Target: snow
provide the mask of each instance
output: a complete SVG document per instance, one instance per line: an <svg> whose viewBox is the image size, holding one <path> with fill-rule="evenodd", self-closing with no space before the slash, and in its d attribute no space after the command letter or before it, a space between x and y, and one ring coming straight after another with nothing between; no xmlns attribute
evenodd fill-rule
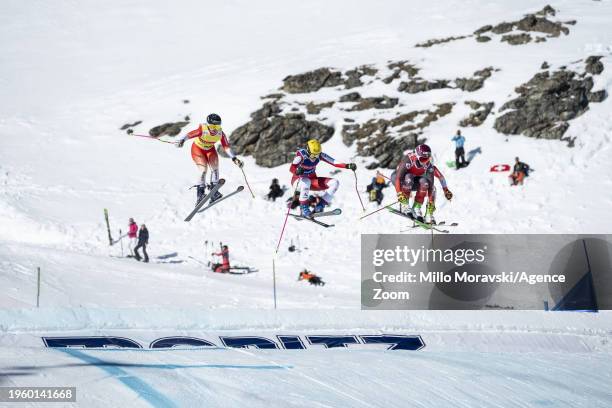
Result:
<svg viewBox="0 0 612 408"><path fill-rule="evenodd" d="M454 79L491 65L500 69L474 94L446 89L411 95L396 92L397 82L387 86L378 81L359 91L364 96L394 96L411 109L431 109L434 103L456 102L452 112L424 130L440 166L453 157L452 135L469 111L464 100L495 101L495 111L546 61L552 66L582 67L576 60L603 54L604 72L595 79L594 89L612 90L612 1L560 1L550 4L559 11L555 20L577 20L569 35L515 47L495 40L482 44L470 38L428 48L414 48L415 44L433 38L469 34L483 25L514 20L547 4L542 1L387 1L375 7L366 1L250 2L159 1L53 2L7 0L0 5L0 315L0 367L9 374L0 378L2 385L76 384L83 392L82 406L141 405L357 406L365 405L468 406L609 406L611 315L531 312L360 312L359 236L363 233L396 233L405 227L392 215L383 213L358 221L362 214L351 173L336 174L341 184L334 203L344 211L330 230L290 219L279 255L273 254L284 219L284 198L274 203L263 200L272 177L288 185L288 165L266 170L246 156L244 166L257 198L251 199L246 191L184 224L196 193L187 189L198 176L187 149L129 136L117 129L125 123L142 120L136 132L189 115L196 122L212 111L220 113L229 131L245 123L262 102L259 97L276 91L285 76L325 66L345 70L368 63L382 69L388 60L410 60L427 79ZM439 197L438 218L459 222L456 233L609 233L612 196L609 114L612 102L610 97L571 123L567 136L576 138L576 147L568 148L566 143L497 134L492 128L494 114L481 127L464 129L467 150L482 148L470 166L458 172L442 168L454 196L452 204ZM89 335L122 334L150 341L162 335L216 335L225 332L246 334L371 333L395 332L428 336L427 354L376 350L345 350L87 351L73 355L43 348L39 336L53 334ZM121 246L109 247L102 209L109 208L113 237L126 230L129 216L149 226L151 264L120 258ZM322 148L339 161L357 161L360 191L374 175L363 167L372 160L355 157L355 149L341 143L341 113L333 108L320 113L337 132ZM221 242L229 244L233 263L258 267L259 272L243 276L213 274L196 261L206 262ZM505 173L489 173L491 164L511 163L516 155L536 169L522 188L509 188ZM152 402L120 382L127 372L164 396ZM242 173L226 159L220 160L227 193L243 183ZM289 95L287 100L323 102L351 91L326 88L313 95ZM323 288L295 281L302 268L312 269L328 283ZM278 311L272 310L272 261L275 257ZM41 307L36 310L36 267L42 268ZM350 114L359 121L380 114L367 111ZM116 363L121 371L106 372L107 362ZM286 250L292 240L301 251ZM185 365L176 369L158 368L170 364ZM321 176L334 169L321 168Z"/></svg>

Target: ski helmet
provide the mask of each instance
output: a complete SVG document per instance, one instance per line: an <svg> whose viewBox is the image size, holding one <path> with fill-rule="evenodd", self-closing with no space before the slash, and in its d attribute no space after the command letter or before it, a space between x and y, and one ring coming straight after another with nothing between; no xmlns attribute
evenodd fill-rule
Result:
<svg viewBox="0 0 612 408"><path fill-rule="evenodd" d="M221 118L218 114L212 113L206 117L207 124L212 125L221 125L222 121L221 122Z"/></svg>
<svg viewBox="0 0 612 408"><path fill-rule="evenodd" d="M426 163L430 161L431 157L431 150L429 146L425 144L420 144L415 149L418 160L422 163Z"/></svg>
<svg viewBox="0 0 612 408"><path fill-rule="evenodd" d="M311 158L315 158L319 156L322 150L321 145L319 141L315 139L310 139L307 143L307 150Z"/></svg>

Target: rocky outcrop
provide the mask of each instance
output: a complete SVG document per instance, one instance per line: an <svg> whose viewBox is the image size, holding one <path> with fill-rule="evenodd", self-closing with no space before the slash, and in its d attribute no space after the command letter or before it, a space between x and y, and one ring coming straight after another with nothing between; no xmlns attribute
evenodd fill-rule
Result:
<svg viewBox="0 0 612 408"><path fill-rule="evenodd" d="M420 78L416 78L408 82L404 81L400 82L398 89L398 91L413 94L438 89L449 88L450 80L438 80L430 81Z"/></svg>
<svg viewBox="0 0 612 408"><path fill-rule="evenodd" d="M488 67L481 70L474 72L474 76L471 78L456 78L455 83L456 87L464 91L473 92L477 90L482 88L485 80L491 76L494 69L493 67Z"/></svg>
<svg viewBox="0 0 612 408"><path fill-rule="evenodd" d="M319 114L321 111L323 109L332 107L334 105L334 101L331 101L327 102L316 104L314 102L310 102L306 105L306 109L308 114Z"/></svg>
<svg viewBox="0 0 612 408"><path fill-rule="evenodd" d="M182 128L188 125L190 121L180 121L182 122L167 123L154 127L149 130L149 135L156 137L159 137L165 135L171 136L175 136L181 133Z"/></svg>
<svg viewBox="0 0 612 408"><path fill-rule="evenodd" d="M389 109L394 107L398 104L399 98L392 98L385 96L380 97L376 97L360 98L355 100L356 104L347 110L352 111L360 111L370 109Z"/></svg>
<svg viewBox="0 0 612 408"><path fill-rule="evenodd" d="M364 85L360 78L363 76L374 76L378 71L377 69L370 66L364 65L351 70L345 72L346 79L344 82L346 90Z"/></svg>
<svg viewBox="0 0 612 408"><path fill-rule="evenodd" d="M305 93L314 92L324 87L332 87L340 85L343 83L342 75L340 72L334 71L328 68L319 68L319 69L296 75L290 75L283 80L283 85L281 89L289 93Z"/></svg>
<svg viewBox="0 0 612 408"><path fill-rule="evenodd" d="M454 81L454 87L468 92L473 92L483 87L485 80L490 77L495 69L492 67L488 67L474 72L474 76L470 78L458 78L453 81L445 79L441 79L430 81L417 77L409 81L403 81L399 83L398 91L412 94L429 91L437 89L449 88L453 88L453 83Z"/></svg>
<svg viewBox="0 0 612 408"><path fill-rule="evenodd" d="M462 127L476 127L481 125L487 118L491 111L494 106L493 102L486 103L482 103L475 101L466 101L465 104L470 106L470 107L474 112L470 113L468 117L461 120L459 124Z"/></svg>
<svg viewBox="0 0 612 408"><path fill-rule="evenodd" d="M585 71L590 74L595 75L599 75L602 71L603 73L604 66L602 62L600 60L604 57L600 56L590 56L586 59L585 64L586 64Z"/></svg>
<svg viewBox="0 0 612 408"><path fill-rule="evenodd" d="M377 160L367 168L385 167L394 168L401 157L396 153L416 147L418 137L422 134L422 130L441 117L451 113L453 103L444 103L435 106L433 110L414 111L400 115L392 119L372 119L362 124L352 124L344 125L342 131L343 142L349 147L356 142L357 152L360 156L372 156ZM422 119L418 122L413 122L418 118Z"/></svg>
<svg viewBox="0 0 612 408"><path fill-rule="evenodd" d="M122 126L121 126L120 130L127 130L136 126L137 126L143 122L139 120L132 123L127 123Z"/></svg>
<svg viewBox="0 0 612 408"><path fill-rule="evenodd" d="M422 43L419 43L415 45L415 47L419 47L426 48L436 45L446 43L453 41L464 39L469 37L472 35L463 35L461 36L453 36L445 38L439 39L431 39Z"/></svg>
<svg viewBox="0 0 612 408"><path fill-rule="evenodd" d="M402 72L404 72L411 78L417 75L419 71L417 67L411 64L406 61L397 61L388 63L388 68L392 71L391 75L390 75L382 80L385 84L389 84L394 80L400 78Z"/></svg>
<svg viewBox="0 0 612 408"><path fill-rule="evenodd" d="M584 113L588 108L590 102L600 101L606 98L606 91L591 92L593 85L593 80L591 76L579 75L571 70L561 69L551 74L547 71L539 72L528 82L514 89L520 96L509 101L501 107L500 112L508 111L496 119L494 127L497 131L506 134L522 134L530 137L550 139L561 139L569 126L568 122Z"/></svg>
<svg viewBox="0 0 612 408"><path fill-rule="evenodd" d="M502 42L507 42L511 45L520 45L525 44L531 42L532 38L530 34L524 33L520 33L522 34L511 34L502 36L501 41Z"/></svg>
<svg viewBox="0 0 612 408"><path fill-rule="evenodd" d="M324 142L331 138L334 132L333 127L327 126L315 121L307 121L302 113L281 115L281 109L277 102L273 101L265 103L263 107L251 115L251 121L236 129L230 136L232 147L238 154L254 156L257 164L264 167L273 167L290 162L295 152L297 146L303 146L309 138L314 138Z"/></svg>
<svg viewBox="0 0 612 408"><path fill-rule="evenodd" d="M546 17L556 15L556 10L548 5L541 10L533 14L525 15L522 19L510 22L504 22L494 25L488 24L478 29L474 32L477 41L482 42L489 41L482 38L483 37L490 39L490 37L481 35L486 33L502 35L500 41L508 43L512 45L519 45L528 43L532 41L532 37L526 33L534 32L546 34L550 37L558 37L562 34L569 35L569 29L566 25L573 25L576 21L560 22L553 22ZM535 42L542 42L546 41L546 37L536 37ZM522 33L507 34L516 31L522 31Z"/></svg>

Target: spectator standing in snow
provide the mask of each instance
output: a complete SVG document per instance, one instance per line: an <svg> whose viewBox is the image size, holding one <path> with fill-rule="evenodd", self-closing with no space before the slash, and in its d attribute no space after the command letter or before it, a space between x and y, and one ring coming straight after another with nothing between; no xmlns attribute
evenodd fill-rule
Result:
<svg viewBox="0 0 612 408"><path fill-rule="evenodd" d="M520 161L518 156L515 159L515 163L512 174L509 176L511 185L522 185L525 177L527 177L529 172L530 166L525 163Z"/></svg>
<svg viewBox="0 0 612 408"><path fill-rule="evenodd" d="M455 162L457 170L467 165L468 164L465 159L465 151L464 149L465 137L462 135L460 130L457 130L457 133L451 140L455 142Z"/></svg>
<svg viewBox="0 0 612 408"><path fill-rule="evenodd" d="M139 254L138 249L142 248L144 257L144 262L147 263L149 262L149 258L146 249L148 243L149 237L149 233L147 228L145 224L142 224L139 231L138 236L138 245L134 248L135 259L139 261L142 259Z"/></svg>
<svg viewBox="0 0 612 408"><path fill-rule="evenodd" d="M274 178L270 186L270 190L267 196L268 200L275 201L277 197L278 198L283 196L284 192L279 184L279 183L278 179Z"/></svg>
<svg viewBox="0 0 612 408"><path fill-rule="evenodd" d="M137 243L137 239L138 227L133 218L129 218L128 233L127 232L128 240L128 246L130 251L130 255L127 256L129 257L134 257L134 248L136 247Z"/></svg>

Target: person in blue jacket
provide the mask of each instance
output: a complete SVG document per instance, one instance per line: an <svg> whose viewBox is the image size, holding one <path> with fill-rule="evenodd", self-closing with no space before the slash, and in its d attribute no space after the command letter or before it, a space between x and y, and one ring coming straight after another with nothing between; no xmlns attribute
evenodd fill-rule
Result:
<svg viewBox="0 0 612 408"><path fill-rule="evenodd" d="M455 142L455 162L457 170L470 164L465 160L465 151L464 149L465 137L462 135L460 130L457 130L457 133L451 140Z"/></svg>

